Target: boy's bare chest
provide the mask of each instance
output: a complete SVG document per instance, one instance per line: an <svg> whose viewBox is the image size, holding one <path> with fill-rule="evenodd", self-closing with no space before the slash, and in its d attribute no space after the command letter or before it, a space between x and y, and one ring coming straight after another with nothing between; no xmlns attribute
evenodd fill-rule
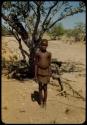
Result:
<svg viewBox="0 0 87 125"><path fill-rule="evenodd" d="M43 53L41 53L43 52L39 53L38 59L39 61L43 60L44 61L48 61L49 59L49 54L47 52Z"/></svg>
<svg viewBox="0 0 87 125"><path fill-rule="evenodd" d="M40 67L45 68L49 66L50 62L50 60L49 53L45 52L47 53L39 53L38 60L38 64Z"/></svg>

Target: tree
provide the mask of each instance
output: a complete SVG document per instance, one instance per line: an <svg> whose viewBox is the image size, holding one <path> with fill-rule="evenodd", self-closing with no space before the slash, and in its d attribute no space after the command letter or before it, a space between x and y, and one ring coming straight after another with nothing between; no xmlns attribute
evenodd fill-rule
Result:
<svg viewBox="0 0 87 125"><path fill-rule="evenodd" d="M73 2L65 1L45 1L6 1L2 3L2 13L1 15L4 20L5 20L7 24L8 22L9 28L11 32L17 40L20 46L20 47L24 60L26 60L26 56L28 56L29 60L30 67L30 71L32 74L33 77L34 75L34 58L35 52L37 48L39 45L44 33L54 26L56 23L64 19L69 16L71 16L75 14L84 12L85 10L85 3L81 2L82 1L78 2L78 6L74 7L72 3ZM29 53L26 52L23 48L21 43L22 41L20 40L24 40L23 41L29 49ZM57 18L54 18L55 17Z"/></svg>
<svg viewBox="0 0 87 125"><path fill-rule="evenodd" d="M77 22L73 29L70 29L66 30L66 33L68 37L72 37L71 36L75 38L75 41L79 41L84 40L84 39L86 35L86 31L85 27L86 27L84 23L80 22L78 24Z"/></svg>
<svg viewBox="0 0 87 125"><path fill-rule="evenodd" d="M78 22L74 28L73 32L73 36L74 36L76 41L80 41L83 40L86 34L86 31L85 26L86 28L85 24L84 24L81 22L79 22L79 24Z"/></svg>

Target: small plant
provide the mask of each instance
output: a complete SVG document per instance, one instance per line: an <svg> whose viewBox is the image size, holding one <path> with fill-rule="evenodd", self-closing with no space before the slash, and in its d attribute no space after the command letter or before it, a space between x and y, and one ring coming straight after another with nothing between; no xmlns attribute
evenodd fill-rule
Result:
<svg viewBox="0 0 87 125"><path fill-rule="evenodd" d="M19 60L21 61L14 61L10 62L10 64L8 66L8 72L9 78L23 79L24 78L28 77L28 75L29 65L23 60Z"/></svg>
<svg viewBox="0 0 87 125"><path fill-rule="evenodd" d="M77 23L75 27L72 29L67 29L66 32L67 37L70 37L68 38L73 37L74 37L74 38L76 42L80 41L84 41L86 29L85 28L85 24L81 23Z"/></svg>
<svg viewBox="0 0 87 125"><path fill-rule="evenodd" d="M66 108L65 112L67 115L70 111L70 109L68 108Z"/></svg>
<svg viewBox="0 0 87 125"><path fill-rule="evenodd" d="M50 124L56 124L56 121L54 120L50 122L52 123Z"/></svg>

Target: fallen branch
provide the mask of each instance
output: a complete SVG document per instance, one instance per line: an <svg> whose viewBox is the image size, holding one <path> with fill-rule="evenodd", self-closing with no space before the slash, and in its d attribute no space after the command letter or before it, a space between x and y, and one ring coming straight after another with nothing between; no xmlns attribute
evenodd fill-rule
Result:
<svg viewBox="0 0 87 125"><path fill-rule="evenodd" d="M64 83L68 85L70 90L72 90L73 94L74 97L74 94L78 95L79 97L85 101L85 98L78 92L74 89L72 87L69 83L64 81Z"/></svg>
<svg viewBox="0 0 87 125"><path fill-rule="evenodd" d="M80 98L84 101L86 100L80 93L73 89L71 85L65 81L62 80L63 86L64 84L64 83L68 85L69 87L69 89L60 91L57 95L61 95L59 94L64 95L66 95L64 96L69 95L73 97ZM52 83L49 84L56 87L59 87L59 85ZM68 92L70 89L73 93L73 95L69 94ZM76 93L77 97L75 95ZM67 81L68 81L68 80L67 79Z"/></svg>
<svg viewBox="0 0 87 125"><path fill-rule="evenodd" d="M72 86L68 82L75 82L75 81L68 80L69 79L61 78L61 76L60 76L60 71L59 71L59 68L57 67L59 63L58 62L56 59L53 59L52 62L53 65L52 65L52 68L53 68L53 75L52 76L53 79L56 79L61 87L62 86L63 88L65 87L63 87L64 86L64 83L68 85L70 91L71 90L73 92L73 95L72 96L74 96L76 94L78 97L82 99L85 100L85 98L81 94L72 88ZM66 91L62 89L62 91L57 94L58 95L60 94L63 95L63 92L65 95L70 95L69 93L67 93L67 90ZM55 84L51 83L51 85L56 86L58 87L58 85L55 85ZM61 80L61 79L65 79L66 81ZM60 79L60 82L59 82L59 79ZM60 84L63 83L63 84ZM61 63L61 64L63 64ZM66 82L66 81L68 81ZM63 86L62 85L63 85Z"/></svg>

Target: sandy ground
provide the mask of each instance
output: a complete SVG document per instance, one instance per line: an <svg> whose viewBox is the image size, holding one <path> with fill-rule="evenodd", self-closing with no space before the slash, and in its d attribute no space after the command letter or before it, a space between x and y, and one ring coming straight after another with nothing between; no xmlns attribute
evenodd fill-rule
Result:
<svg viewBox="0 0 87 125"><path fill-rule="evenodd" d="M46 123L55 124L53 123L62 124L79 123L83 123L85 120L86 110L85 101L84 101L80 98L78 98L70 96L65 97L60 95L56 95L59 93L58 90L59 86L58 88L49 84L48 87L48 93L47 106L45 110L45 108L41 108L38 104L37 101L32 101L31 95L36 91L37 94L38 90L38 85L35 81L27 79L23 81L20 81L12 79L7 79L6 76L2 75L2 87L1 92L2 106L1 104L2 112L2 122L7 123L26 123L24 124L33 123ZM82 64L84 70L80 72L63 73L61 76L62 78L66 78L71 81L70 83L73 87L76 90L81 93L81 95L85 98L86 96L85 91L86 93L85 87L86 89L85 76L85 62L86 64L85 44L78 43L74 44L67 44L60 41L49 41L49 45L48 50L52 52L52 54L53 58L57 58L60 61L69 61L78 63ZM58 81L53 81L53 79L51 79L51 84L52 82L56 82ZM67 91L71 91L69 90L67 89Z"/></svg>

